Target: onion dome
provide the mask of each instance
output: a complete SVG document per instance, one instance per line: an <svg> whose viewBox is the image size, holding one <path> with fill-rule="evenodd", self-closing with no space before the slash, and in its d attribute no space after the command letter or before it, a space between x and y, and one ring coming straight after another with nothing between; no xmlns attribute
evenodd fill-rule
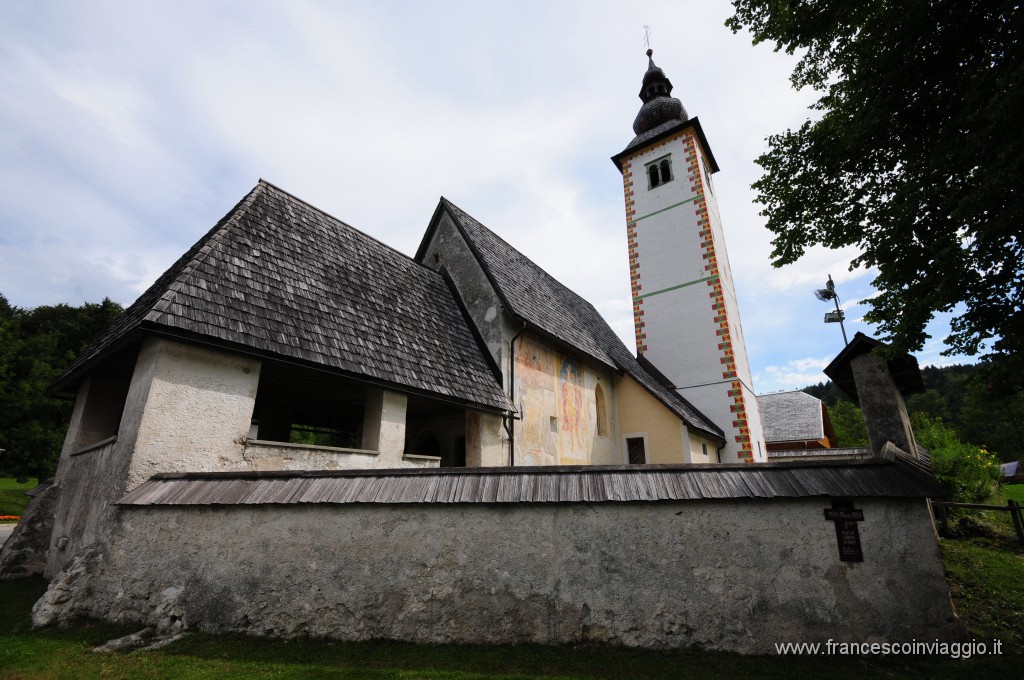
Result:
<svg viewBox="0 0 1024 680"><path fill-rule="evenodd" d="M633 128L635 134L639 135L666 122L674 120L688 120L688 115L680 100L671 96L672 84L661 68L656 66L653 61L653 50L648 49L646 53L649 58L649 66L644 76L639 96L644 102L634 121Z"/></svg>

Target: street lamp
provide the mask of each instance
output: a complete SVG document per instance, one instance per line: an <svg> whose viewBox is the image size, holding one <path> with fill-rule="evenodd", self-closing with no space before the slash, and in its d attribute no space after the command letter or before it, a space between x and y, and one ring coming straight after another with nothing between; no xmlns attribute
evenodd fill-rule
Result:
<svg viewBox="0 0 1024 680"><path fill-rule="evenodd" d="M843 322L845 318L845 314L840 307L840 302L839 297L835 289L835 285L829 274L825 288L815 290L815 296L822 301L834 301L835 307L835 311L825 313L824 320L825 323L839 323L842 331L845 345L849 345Z"/></svg>

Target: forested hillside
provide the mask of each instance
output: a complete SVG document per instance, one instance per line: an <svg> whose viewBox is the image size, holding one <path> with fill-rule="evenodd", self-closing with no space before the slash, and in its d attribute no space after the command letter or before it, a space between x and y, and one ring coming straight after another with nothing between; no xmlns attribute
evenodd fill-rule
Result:
<svg viewBox="0 0 1024 680"><path fill-rule="evenodd" d="M917 425L938 423L955 431L961 441L974 444L996 454L1003 461L1024 459L1024 390L996 391L987 377L993 367L983 363L976 365L955 365L944 367L923 367L921 371L926 392L908 397L907 406ZM862 445L866 440L858 408L830 381L807 387L802 390L819 398L827 405L841 445Z"/></svg>
<svg viewBox="0 0 1024 680"><path fill-rule="evenodd" d="M77 355L124 310L109 299L76 307L65 304L24 309L12 306L0 293L0 450L0 476L46 478L54 473L72 406L72 402L46 397L45 390L62 374Z"/></svg>

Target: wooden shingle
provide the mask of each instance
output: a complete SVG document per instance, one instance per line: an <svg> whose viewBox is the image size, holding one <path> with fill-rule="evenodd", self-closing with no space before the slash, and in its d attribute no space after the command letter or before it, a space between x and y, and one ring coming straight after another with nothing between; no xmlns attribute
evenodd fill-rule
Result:
<svg viewBox="0 0 1024 680"><path fill-rule="evenodd" d="M757 465L731 465L555 466L519 468L385 469L338 471L311 471L156 474L117 502L124 506L183 505L351 504L582 503L831 497L940 497L944 493L934 477L903 455L893 459L878 458L845 463L768 463Z"/></svg>

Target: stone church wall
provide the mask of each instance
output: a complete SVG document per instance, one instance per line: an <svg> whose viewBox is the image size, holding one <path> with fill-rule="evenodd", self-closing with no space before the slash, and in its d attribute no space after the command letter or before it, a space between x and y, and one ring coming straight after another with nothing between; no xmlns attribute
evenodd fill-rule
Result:
<svg viewBox="0 0 1024 680"><path fill-rule="evenodd" d="M225 506L211 507L121 507L107 543L56 578L34 612L40 623L82 614L175 630L181 628L275 636L309 636L353 640L384 638L429 643L601 643L652 648L695 646L751 653L775 653L774 642L850 641L932 639L955 634L949 597L926 504L923 499L857 499L864 563L839 562L834 525L822 517L827 498L777 500L596 503Z"/></svg>

